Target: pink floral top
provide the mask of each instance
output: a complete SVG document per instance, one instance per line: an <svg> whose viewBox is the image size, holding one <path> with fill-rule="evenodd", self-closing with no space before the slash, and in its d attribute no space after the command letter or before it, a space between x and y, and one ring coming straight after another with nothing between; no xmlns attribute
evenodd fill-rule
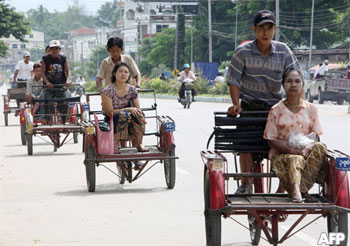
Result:
<svg viewBox="0 0 350 246"><path fill-rule="evenodd" d="M113 109L120 109L130 107L132 106L131 103L134 99L138 98L138 96L137 89L133 86L130 85L129 89L127 94L122 97L118 96L116 92L113 84L109 84L111 85L108 85L101 91L105 94L112 99L113 107Z"/></svg>
<svg viewBox="0 0 350 246"><path fill-rule="evenodd" d="M268 140L288 140L292 132L304 133L302 134L307 135L313 132L320 136L323 132L318 116L318 112L316 106L306 101L303 101L299 112L295 113L291 111L287 108L283 102L286 99L283 99L271 108L268 116L266 125L264 133L264 138ZM271 149L269 154L270 158L277 153L277 150Z"/></svg>

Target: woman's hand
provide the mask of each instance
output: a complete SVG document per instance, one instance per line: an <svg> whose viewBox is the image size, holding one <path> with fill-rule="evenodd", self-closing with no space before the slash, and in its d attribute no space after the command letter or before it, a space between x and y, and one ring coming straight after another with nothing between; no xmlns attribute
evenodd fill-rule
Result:
<svg viewBox="0 0 350 246"><path fill-rule="evenodd" d="M129 111L133 116L138 117L142 117L143 115L142 111L138 108L134 107L130 107L132 108L129 108Z"/></svg>
<svg viewBox="0 0 350 246"><path fill-rule="evenodd" d="M310 144L308 145L303 149L301 154L303 155L305 159L308 158L311 152L312 146L314 144Z"/></svg>

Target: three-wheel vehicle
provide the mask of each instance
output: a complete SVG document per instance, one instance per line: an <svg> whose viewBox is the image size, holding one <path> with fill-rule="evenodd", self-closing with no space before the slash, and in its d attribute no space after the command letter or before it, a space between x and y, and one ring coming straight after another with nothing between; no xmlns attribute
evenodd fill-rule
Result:
<svg viewBox="0 0 350 246"><path fill-rule="evenodd" d="M258 245L261 237L272 245L282 244L286 240L315 221L322 217L326 217L328 232L341 232L345 237L340 246L347 245L348 237L348 214L350 210L349 183L347 173L350 169L350 156L337 150L328 150L326 164L326 170L327 174L325 183L320 184L319 193L309 193L314 203L291 203L286 194L271 193L271 179L276 177L274 173L269 170L267 161L267 172L263 172L263 159L267 157L269 147L263 136L268 111L263 116L261 112L242 112L241 116L245 113L247 117L227 117L225 112L215 112L215 125L213 134L215 141L213 150L202 151L200 155L204 163L204 191L206 238L207 245L216 246L221 245L221 218L231 218L235 215L242 215L247 216L248 226L240 224L249 230L252 245ZM238 173L236 164L236 172L233 167L228 165L226 154L233 155L236 163L236 157L239 153L252 153L253 161L251 173ZM248 177L252 179L249 194L233 194L234 180L238 181L243 177ZM278 225L281 221L281 215L298 215L298 217L282 237L279 237ZM301 222L308 215L319 215L315 219L300 228ZM269 181L269 187L264 191L263 181ZM296 217L288 216L289 221ZM262 230L266 238L261 234ZM242 128L236 126L247 126Z"/></svg>
<svg viewBox="0 0 350 246"><path fill-rule="evenodd" d="M153 93L154 103L148 108L141 108L149 125L153 118L154 122L155 130L145 132L144 136L155 136L156 140L155 145L147 145L149 152L138 152L136 148L132 147L128 147L129 142L122 143L121 154L114 154L114 145L113 138L114 136L112 119L106 127L106 122L103 121L103 112L90 110L91 102L92 97L100 94L86 94L88 104L83 106L84 111L82 112L84 121L82 121L84 138L83 149L85 153L85 158L84 162L86 173L87 187L89 192L94 192L96 185L96 167L103 166L118 176L120 184L124 184L125 181L132 182L138 179L154 166L161 162L164 166L165 177L167 188L172 189L175 185L176 169L175 160L179 158L175 154L175 144L173 134L175 130L175 122L170 116L158 116L157 111L157 107L155 91L151 89L149 90L140 90L140 93ZM103 163L115 163L117 168L117 172L115 172Z"/></svg>
<svg viewBox="0 0 350 246"><path fill-rule="evenodd" d="M74 143L78 143L78 136L82 131L82 126L80 125L81 109L80 97L69 97L67 98L37 99L33 99L33 103L37 102L41 103L41 107L45 106L45 104L51 104L51 111L48 115L43 113L42 108L37 114L33 115L33 105L26 103L21 103L20 112L21 136L22 145L27 145L28 156L33 154L33 136L46 136L51 140L47 142L52 143L55 152L67 142L72 139L68 136L72 136ZM59 113L59 107L61 106L68 107L68 114L63 114ZM66 116L66 122L62 122L61 116Z"/></svg>
<svg viewBox="0 0 350 246"><path fill-rule="evenodd" d="M3 109L4 116L4 120L5 126L8 126L8 117L10 113L17 113L21 110L20 109L17 103L18 102L24 102L25 100L25 98L26 88L10 88L8 89L7 90L7 95L3 95L4 111ZM25 82L17 82L18 84L21 83L27 83Z"/></svg>

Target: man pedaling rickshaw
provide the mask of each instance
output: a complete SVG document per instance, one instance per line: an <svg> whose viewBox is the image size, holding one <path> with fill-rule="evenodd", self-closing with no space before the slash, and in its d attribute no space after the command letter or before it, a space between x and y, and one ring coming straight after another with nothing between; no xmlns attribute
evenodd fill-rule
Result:
<svg viewBox="0 0 350 246"><path fill-rule="evenodd" d="M51 40L49 46L49 54L42 57L42 75L44 82L47 87L44 91L44 96L45 100L49 100L55 98L68 98L67 90L63 87L68 87L71 85L69 67L65 56L59 54L61 49L60 42L57 40ZM64 116L61 116L62 123L65 124L67 116L66 115L68 112L68 104L59 104L57 107L59 111ZM44 112L46 121L49 122L50 120L50 115L52 106L52 102L48 102L50 103L44 105Z"/></svg>
<svg viewBox="0 0 350 246"><path fill-rule="evenodd" d="M196 81L196 77L194 73L191 71L190 70L190 65L186 63L183 67L185 69L179 74L180 78L179 78L182 83L180 88L179 91L179 100L184 99L185 97L185 92L186 80L191 80L191 82L192 82ZM194 96L196 95L196 91L193 86L191 90L192 91L192 95L193 101L195 101Z"/></svg>

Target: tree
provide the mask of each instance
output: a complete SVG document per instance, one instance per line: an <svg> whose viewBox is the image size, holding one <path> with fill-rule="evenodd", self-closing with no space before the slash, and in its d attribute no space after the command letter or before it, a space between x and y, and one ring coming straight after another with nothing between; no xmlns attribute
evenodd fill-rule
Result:
<svg viewBox="0 0 350 246"><path fill-rule="evenodd" d="M117 16L117 5L116 0L112 1L114 2L107 2L101 5L101 6L97 12L96 23L97 26L107 26L109 27L116 26Z"/></svg>
<svg viewBox="0 0 350 246"><path fill-rule="evenodd" d="M21 14L16 12L14 8L9 7L9 5L5 3L5 1L4 0L0 0L0 37L8 37L11 35L18 39L22 41L26 41L24 39L24 35L29 33L30 31L28 24L25 20L25 17ZM0 57L2 57L6 55L7 48L3 41L0 41Z"/></svg>
<svg viewBox="0 0 350 246"><path fill-rule="evenodd" d="M31 55L31 60L35 62L41 61L42 59L42 57L45 53L45 48L31 48L33 49L29 49L29 51Z"/></svg>
<svg viewBox="0 0 350 246"><path fill-rule="evenodd" d="M103 59L107 58L109 55L107 50L105 46L100 46L93 50L90 56L86 66L87 74L90 78L95 77L101 64Z"/></svg>

